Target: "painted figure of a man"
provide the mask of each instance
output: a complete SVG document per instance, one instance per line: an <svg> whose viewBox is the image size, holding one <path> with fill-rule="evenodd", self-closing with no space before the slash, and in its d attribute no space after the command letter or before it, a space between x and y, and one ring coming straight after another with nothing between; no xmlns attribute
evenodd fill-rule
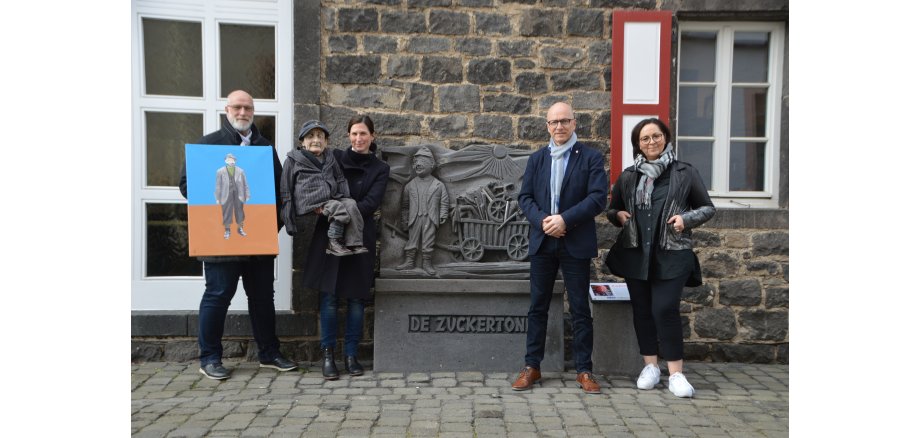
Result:
<svg viewBox="0 0 920 438"><path fill-rule="evenodd" d="M236 157L229 152L225 158L225 165L217 170L217 176L215 188L215 194L216 202L221 205L222 217L224 228L224 239L229 239L231 232L231 224L235 221L237 225L237 231L241 236L246 237L243 227L245 216L243 206L251 197L244 170L236 165Z"/></svg>

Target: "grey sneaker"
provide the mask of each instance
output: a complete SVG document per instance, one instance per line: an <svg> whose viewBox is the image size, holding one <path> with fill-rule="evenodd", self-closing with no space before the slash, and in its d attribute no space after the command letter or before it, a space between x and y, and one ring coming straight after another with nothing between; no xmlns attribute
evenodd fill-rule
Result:
<svg viewBox="0 0 920 438"><path fill-rule="evenodd" d="M669 378L669 389L675 396L685 398L693 397L695 390L689 383L683 374L684 373L676 372L678 373L671 374Z"/></svg>
<svg viewBox="0 0 920 438"><path fill-rule="evenodd" d="M200 367L199 372L204 375L208 378L216 380L222 380L230 378L230 372L219 363L215 364L208 364L202 367Z"/></svg>
<svg viewBox="0 0 920 438"><path fill-rule="evenodd" d="M648 364L642 370L637 380L637 386L639 389L648 390L653 389L655 385L659 383L661 372L657 364Z"/></svg>

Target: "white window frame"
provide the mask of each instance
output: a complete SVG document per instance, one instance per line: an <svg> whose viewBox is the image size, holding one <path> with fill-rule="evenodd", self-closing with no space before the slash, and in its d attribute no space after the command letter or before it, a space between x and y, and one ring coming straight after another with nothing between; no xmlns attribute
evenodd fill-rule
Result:
<svg viewBox="0 0 920 438"><path fill-rule="evenodd" d="M681 140L694 140L713 141L712 186L709 192L714 204L720 208L778 208L779 198L781 118L783 79L783 57L785 32L783 23L771 22L684 22L678 24L678 32L693 31L703 31L716 32L716 53L715 82L680 82L680 37L678 37L678 99L681 85L715 86L713 136L682 136L675 133L679 145ZM734 32L770 32L770 40L767 83L768 83L765 137L730 137L730 118L732 86L756 86L760 84L731 83ZM765 191L729 191L729 156L731 140L740 141L750 140L765 141Z"/></svg>
<svg viewBox="0 0 920 438"><path fill-rule="evenodd" d="M132 286L132 310L197 310L205 287L203 274L198 276L146 277L146 205L160 203L187 204L176 186L147 186L146 139L145 113L149 111L195 113L203 114L203 134L218 130L226 102L220 95L220 78L219 25L223 23L272 26L275 30L275 61L276 71L274 99L255 99L256 116L274 116L275 124L275 145L280 159L291 150L293 141L289 133L293 132L290 110L293 106L293 37L292 0L244 1L186 0L182 2L149 0L132 0ZM202 26L202 51L203 97L145 95L142 22L144 18L200 22ZM275 305L277 310L291 310L292 239L284 233L279 233L279 255L275 261ZM239 284L237 293L231 303L230 310L247 310L246 296Z"/></svg>

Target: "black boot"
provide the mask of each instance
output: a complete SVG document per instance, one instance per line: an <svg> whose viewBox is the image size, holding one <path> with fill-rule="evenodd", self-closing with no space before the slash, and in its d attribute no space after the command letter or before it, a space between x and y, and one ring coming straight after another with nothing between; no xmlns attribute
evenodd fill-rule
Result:
<svg viewBox="0 0 920 438"><path fill-rule="evenodd" d="M358 376L363 375L364 371L363 367L357 360L356 356L346 356L345 360L346 368L351 376Z"/></svg>
<svg viewBox="0 0 920 438"><path fill-rule="evenodd" d="M322 371L323 377L327 380L337 380L339 377L339 372L336 366L334 358L334 352L332 348L323 348L323 362Z"/></svg>

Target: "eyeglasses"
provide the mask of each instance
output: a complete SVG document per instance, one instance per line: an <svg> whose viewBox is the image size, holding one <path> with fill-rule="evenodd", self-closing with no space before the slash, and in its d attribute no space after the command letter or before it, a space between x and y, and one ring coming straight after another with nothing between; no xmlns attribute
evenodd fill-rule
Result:
<svg viewBox="0 0 920 438"><path fill-rule="evenodd" d="M236 111L237 111L243 110L247 112L251 112L255 111L253 106L239 105L228 105L228 107Z"/></svg>
<svg viewBox="0 0 920 438"><path fill-rule="evenodd" d="M567 118L565 119L553 120L549 120L545 123L550 127L553 128L560 124L564 126L569 124L574 119Z"/></svg>
<svg viewBox="0 0 920 438"><path fill-rule="evenodd" d="M660 133L656 133L651 136L652 137L646 136L639 139L641 144L649 144L653 141L657 142L661 141L664 136L664 135Z"/></svg>

